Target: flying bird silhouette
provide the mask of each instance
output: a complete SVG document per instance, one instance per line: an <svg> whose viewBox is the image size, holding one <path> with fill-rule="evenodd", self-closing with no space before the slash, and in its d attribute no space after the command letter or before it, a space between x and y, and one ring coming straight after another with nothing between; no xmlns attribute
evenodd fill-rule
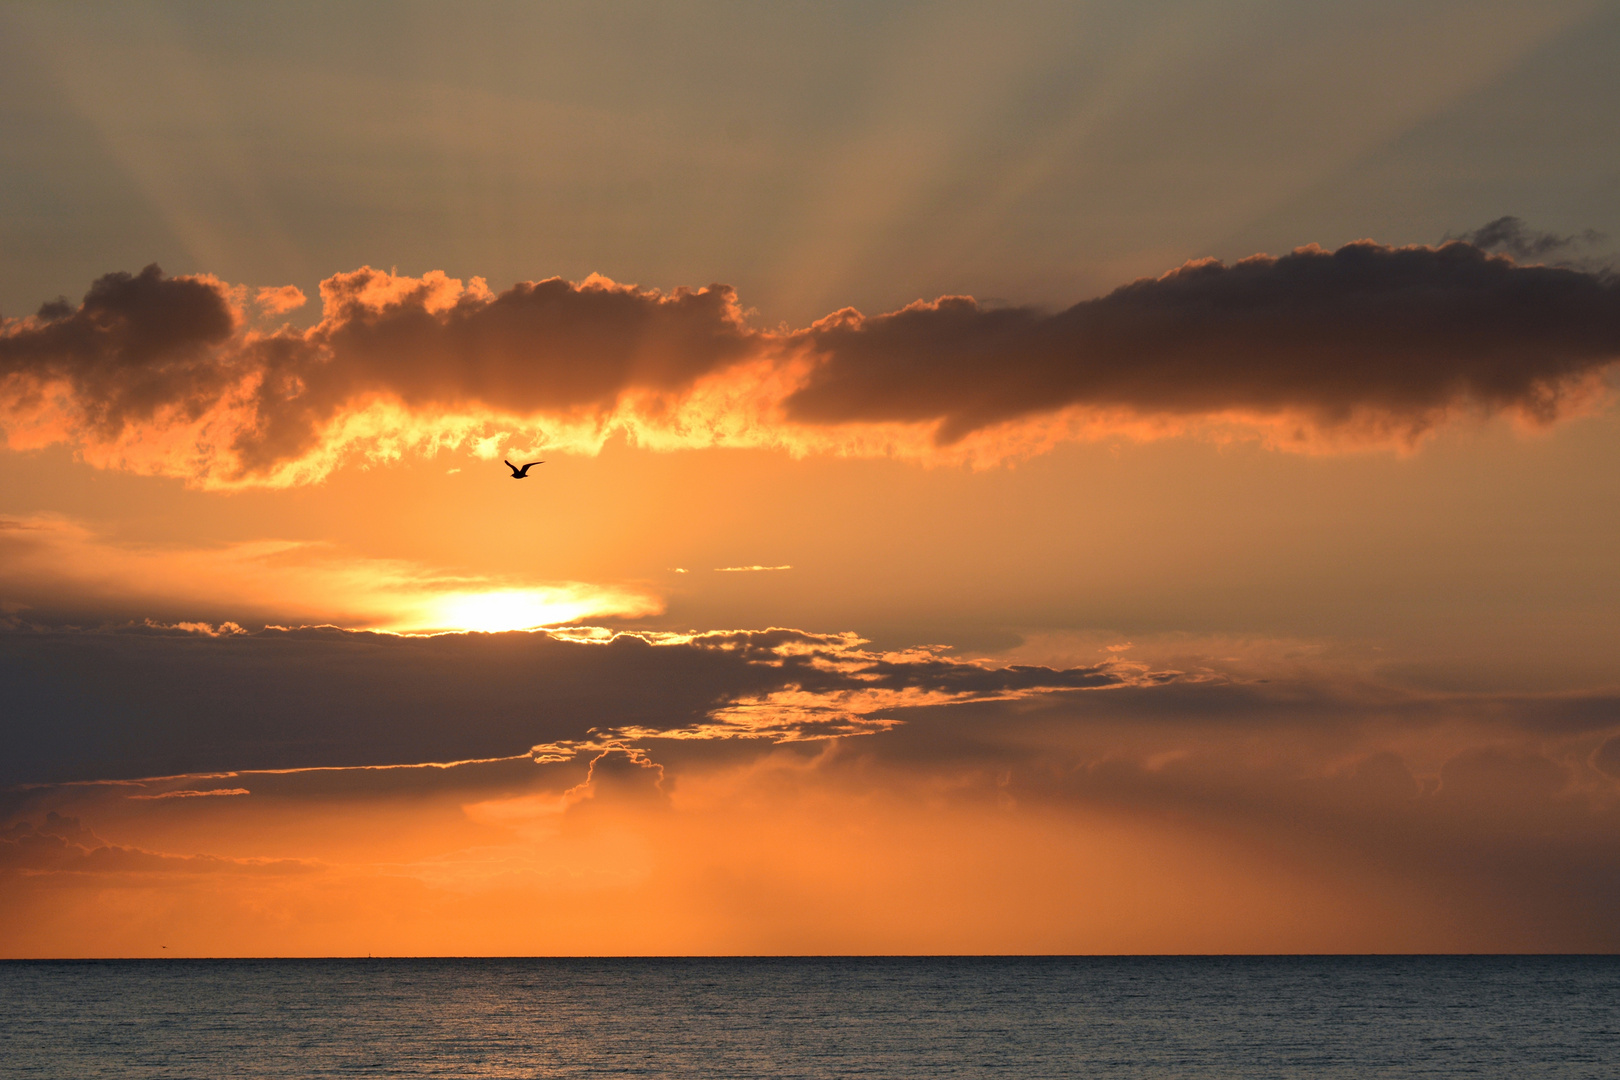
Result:
<svg viewBox="0 0 1620 1080"><path fill-rule="evenodd" d="M509 461L502 460L506 464L511 471L513 479L522 479L527 478L528 470L536 465L545 463L542 461L529 463L524 465L521 469L515 466Z"/></svg>

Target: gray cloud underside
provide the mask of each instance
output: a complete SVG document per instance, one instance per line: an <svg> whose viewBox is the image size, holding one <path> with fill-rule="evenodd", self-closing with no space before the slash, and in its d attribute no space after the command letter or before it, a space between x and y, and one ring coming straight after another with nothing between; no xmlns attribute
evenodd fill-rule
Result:
<svg viewBox="0 0 1620 1080"><path fill-rule="evenodd" d="M1313 739L1393 724L1409 730L1473 729L1480 739L1584 740L1597 744L1620 728L1620 700L1611 695L1433 695L1336 680L1255 682L1182 678L1107 664L1064 669L1030 666L996 667L923 655L897 656L868 653L841 637L788 630L717 632L657 645L630 633L592 644L541 633L453 634L416 638L331 629L274 630L215 638L179 632L11 632L0 635L0 678L9 706L0 715L0 784L30 784L248 770L468 761L522 755L537 745L589 742L631 731L631 740L657 741L659 760L684 754L685 735L712 733L716 714L794 687L805 708L767 738L836 735L871 729L823 720L814 710L819 702L836 712L852 693L877 692L868 715L904 722L879 740L887 757L968 756L988 764L1057 746L1077 728L1101 725L1132 744L1199 731L1282 738L1303 732ZM1620 776L1620 743L1610 743L1594 759L1595 768ZM913 690L935 695L920 704L904 695ZM490 765L503 777L525 765Z"/></svg>
<svg viewBox="0 0 1620 1080"><path fill-rule="evenodd" d="M1557 234L1532 230L1518 217L1509 215L1498 218L1478 228L1454 237L1485 250L1503 252L1521 260L1542 260L1550 256L1599 243L1607 238L1601 233L1589 229L1580 234Z"/></svg>
<svg viewBox="0 0 1620 1080"><path fill-rule="evenodd" d="M836 637L785 630L709 634L689 643L652 644L629 635L598 645L523 633L412 638L306 629L217 638L175 633L13 633L0 638L0 677L10 696L0 718L4 776L0 818L22 819L0 833L0 865L94 881L102 871L287 873L306 865L162 855L103 842L49 810L94 817L111 806L171 806L127 799L171 789L248 788L249 797L172 803L275 806L330 797L490 798L570 788L593 762L597 793L571 814L680 791L684 776L775 759L795 762L769 782L915 800L919 795L999 808L1089 809L1211 830L1212 843L1239 836L1285 858L1413 880L1456 904L1501 912L1513 948L1610 949L1620 944L1609 915L1620 892L1620 855L1615 851L1620 773L1620 699L1612 695L1461 695L1416 693L1324 675L1263 683L1146 677L1129 669L1001 667L869 654ZM799 685L805 698L833 700L863 688L938 690L950 701L881 710L900 724L866 737L813 743L691 737L719 708ZM42 782L264 768L370 765L503 758L455 767L178 777L164 783L64 786ZM588 748L574 760L539 766L523 755L533 744L574 740Z"/></svg>
<svg viewBox="0 0 1620 1080"><path fill-rule="evenodd" d="M1544 420L1557 416L1565 387L1620 358L1620 282L1610 276L1544 266L1523 266L1460 241L1434 247L1393 248L1363 241L1337 250L1303 249L1279 258L1257 257L1234 264L1192 263L1159 279L1144 279L1051 316L1026 308L986 309L963 297L868 319L830 322L804 335L823 360L806 385L785 402L789 416L804 422L939 421L938 438L946 443L989 424L1072 405L1176 415L1242 411L1267 414L1295 411L1329 427L1368 412L1386 424L1422 427L1438 411L1466 404L1489 410L1517 409Z"/></svg>
<svg viewBox="0 0 1620 1080"><path fill-rule="evenodd" d="M631 729L678 733L703 725L717 709L794 687L825 699L850 691L926 691L970 698L1115 686L1132 676L1106 665L1063 670L1027 666L995 668L937 659L896 660L852 650L839 638L782 630L701 635L691 643L653 644L629 634L605 644L575 642L540 633L460 634L416 638L312 628L213 638L189 634L20 632L0 635L0 683L8 688L0 731L7 752L0 764L0 783L57 782L235 770L457 761L523 754L535 745L583 740L589 732ZM791 722L785 736L835 734L848 728L812 715Z"/></svg>

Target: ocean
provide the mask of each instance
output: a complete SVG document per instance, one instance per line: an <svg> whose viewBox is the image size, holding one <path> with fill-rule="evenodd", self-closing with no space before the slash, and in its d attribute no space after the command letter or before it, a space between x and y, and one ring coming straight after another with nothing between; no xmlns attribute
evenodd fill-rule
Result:
<svg viewBox="0 0 1620 1080"><path fill-rule="evenodd" d="M0 1076L37 1078L602 1077L781 1078L1324 1078L1612 1078L1620 1076L1620 957L1524 957L870 958L636 959L406 959L0 962Z"/></svg>

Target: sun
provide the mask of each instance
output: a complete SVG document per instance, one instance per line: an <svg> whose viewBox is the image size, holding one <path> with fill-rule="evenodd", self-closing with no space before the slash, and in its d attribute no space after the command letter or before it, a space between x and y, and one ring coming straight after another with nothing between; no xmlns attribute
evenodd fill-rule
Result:
<svg viewBox="0 0 1620 1080"><path fill-rule="evenodd" d="M584 597L547 589L501 589L492 591L450 593L435 599L430 605L436 629L494 632L529 629L565 623L595 613L599 608Z"/></svg>
<svg viewBox="0 0 1620 1080"><path fill-rule="evenodd" d="M554 586L453 591L425 597L387 628L400 632L439 632L452 631L499 632L559 626L586 618L606 616L634 617L655 613L663 607L655 598L642 593L573 583Z"/></svg>

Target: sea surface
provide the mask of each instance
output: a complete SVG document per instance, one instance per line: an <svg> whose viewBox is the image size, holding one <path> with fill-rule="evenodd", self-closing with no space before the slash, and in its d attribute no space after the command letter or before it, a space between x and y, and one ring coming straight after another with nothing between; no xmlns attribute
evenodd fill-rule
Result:
<svg viewBox="0 0 1620 1080"><path fill-rule="evenodd" d="M0 962L0 1077L157 1078L412 1076L448 1077L939 1078L1381 1078L1385 1077L1614 1078L1620 1075L1620 957L1300 957L1292 958L961 958L284 960Z"/></svg>

